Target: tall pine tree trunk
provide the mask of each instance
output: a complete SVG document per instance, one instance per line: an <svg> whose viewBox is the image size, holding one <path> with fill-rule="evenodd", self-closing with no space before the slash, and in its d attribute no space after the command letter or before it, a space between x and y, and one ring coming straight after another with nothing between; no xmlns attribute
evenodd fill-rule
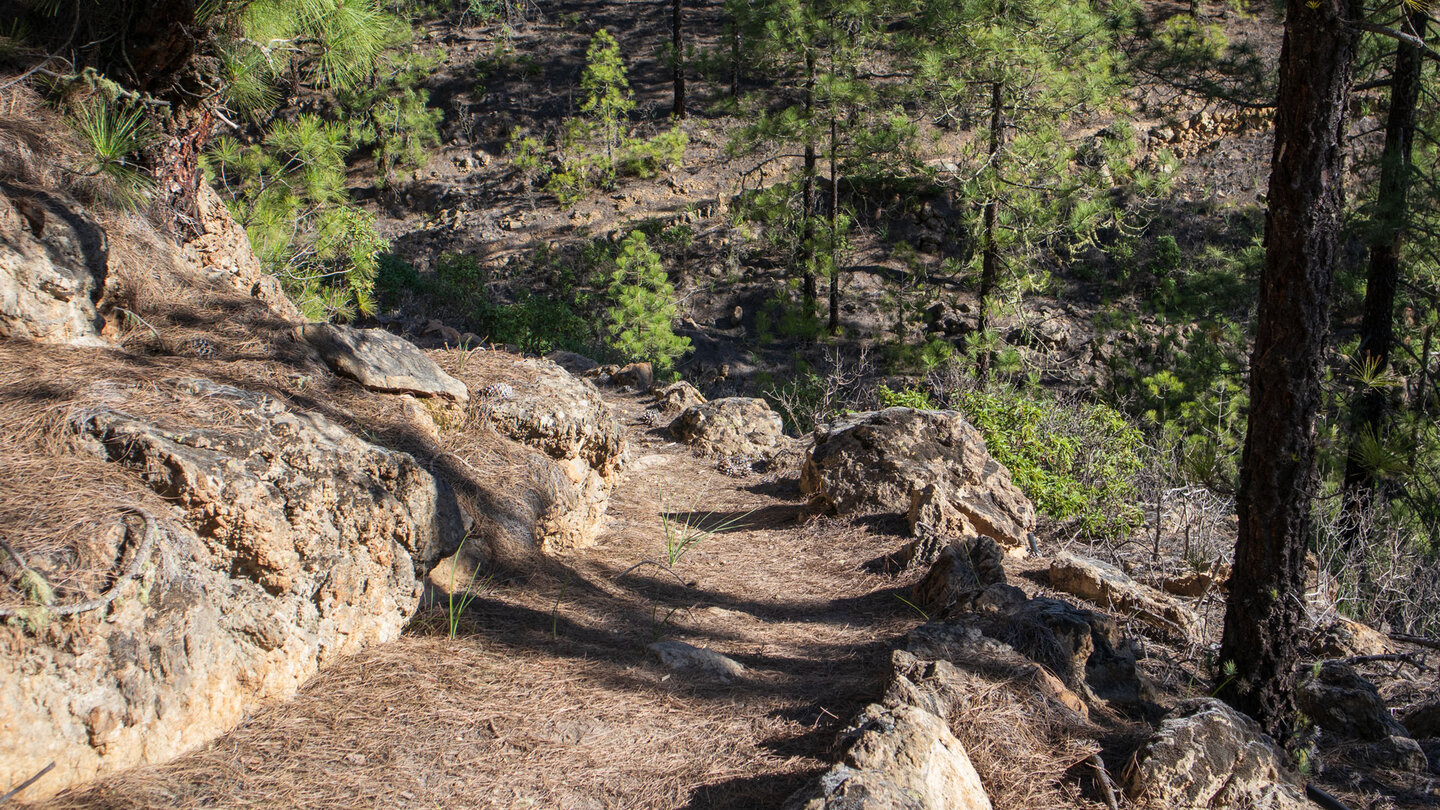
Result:
<svg viewBox="0 0 1440 810"><path fill-rule="evenodd" d="M1289 0L1281 61L1266 233L1266 264L1260 288L1257 331L1250 369L1251 401L1238 496L1239 532L1222 638L1219 695L1256 719L1275 737L1288 740L1295 724L1294 681L1304 609L1304 560L1311 527L1310 512L1315 483L1315 419L1320 402L1323 353L1330 315L1330 293L1343 200L1344 152L1342 144L1358 31L1345 21L1360 19L1364 11L1357 0Z"/></svg>
<svg viewBox="0 0 1440 810"><path fill-rule="evenodd" d="M977 306L977 333L982 341L987 341L986 334L989 324L989 311L990 299L998 277L999 256L997 239L998 209L998 189L992 189L991 197L984 204L982 216L983 237L982 268ZM1003 84L995 81L991 88L990 132L988 150L992 167L996 166L1003 141ZM987 345L980 353L977 362L977 377L983 385L988 380L994 355Z"/></svg>
<svg viewBox="0 0 1440 810"><path fill-rule="evenodd" d="M806 75L804 104L805 112L806 142L804 154L804 177L802 211L802 238L804 298L807 313L813 313L817 298L816 275L816 253L814 220L817 153L813 124L813 116L815 96L815 62L813 53L807 48L805 65Z"/></svg>
<svg viewBox="0 0 1440 810"><path fill-rule="evenodd" d="M830 205L828 210L830 279L828 331L833 335L839 333L839 300L840 270L838 250L838 230L839 184L837 167L838 129L836 114L832 107L830 118L829 137L829 169L831 185Z"/></svg>
<svg viewBox="0 0 1440 810"><path fill-rule="evenodd" d="M1401 274L1400 255L1406 222L1417 109L1421 90L1421 51L1416 45L1401 41L1397 47L1379 181L1375 227L1369 246L1369 265L1357 362L1378 374L1388 371L1393 343L1393 311ZM1353 553L1360 544L1364 515L1375 503L1376 485L1375 474L1365 462L1361 448L1367 437L1382 437L1387 393L1382 388L1362 385L1353 399L1351 415L1351 442L1344 475L1344 547ZM1407 32L1423 39L1428 18L1424 10L1414 8L1408 14Z"/></svg>
<svg viewBox="0 0 1440 810"><path fill-rule="evenodd" d="M675 118L685 118L686 112L685 60L683 38L683 0L672 0L672 45L674 53L673 80L674 95L672 113Z"/></svg>

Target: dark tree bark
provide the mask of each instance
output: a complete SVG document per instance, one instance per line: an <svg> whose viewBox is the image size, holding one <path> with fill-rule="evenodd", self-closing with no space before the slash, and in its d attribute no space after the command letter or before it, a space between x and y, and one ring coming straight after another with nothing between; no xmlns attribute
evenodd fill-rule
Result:
<svg viewBox="0 0 1440 810"><path fill-rule="evenodd" d="M815 230L814 221L817 151L813 126L813 118L815 95L815 61L813 53L807 48L805 64L806 78L804 92L806 139L804 154L802 217L803 291L805 305L808 313L813 313L817 299Z"/></svg>
<svg viewBox="0 0 1440 810"><path fill-rule="evenodd" d="M1369 264L1357 362L1382 373L1389 368L1393 341L1393 312L1402 269L1400 257L1408 211L1408 195L1413 168L1412 152L1421 87L1422 54L1414 44L1402 41L1397 46L1378 189L1376 217L1369 247ZM1344 543L1347 551L1355 551L1360 541L1363 514L1375 503L1376 483L1374 472L1365 463L1360 448L1366 436L1381 437L1387 401L1385 390L1361 385L1353 400L1351 414L1351 443L1344 475ZM1426 12L1415 7L1407 16L1406 32L1423 39L1428 18Z"/></svg>
<svg viewBox="0 0 1440 810"><path fill-rule="evenodd" d="M1364 10L1356 0L1289 0L1281 59L1266 231L1266 264L1260 288L1257 333L1250 366L1251 402L1238 497L1239 532L1221 645L1220 697L1257 719L1272 735L1287 741L1295 724L1294 681L1303 611L1303 574L1315 480L1314 424L1319 405L1322 364L1343 199L1343 135L1358 35L1347 20L1359 20Z"/></svg>
<svg viewBox="0 0 1440 810"><path fill-rule="evenodd" d="M982 268L977 305L977 332L983 341L988 325L988 314L990 298L998 278L999 261L997 240L998 214L998 199L993 196L984 203L982 215L983 239ZM1003 145L1003 86L1001 82L993 82L991 89L991 109L988 151L993 165ZM977 361L977 377L983 384L989 379L992 362L992 352L987 348L979 354Z"/></svg>
<svg viewBox="0 0 1440 810"><path fill-rule="evenodd" d="M673 78L673 99L672 116L678 119L686 117L685 57L683 39L683 0L672 0L672 45L674 53Z"/></svg>

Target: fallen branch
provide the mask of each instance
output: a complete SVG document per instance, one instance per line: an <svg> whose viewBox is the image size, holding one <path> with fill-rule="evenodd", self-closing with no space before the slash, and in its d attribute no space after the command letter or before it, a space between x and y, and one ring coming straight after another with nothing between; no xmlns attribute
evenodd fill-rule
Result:
<svg viewBox="0 0 1440 810"><path fill-rule="evenodd" d="M1435 640L1419 636L1397 633L1390 633L1389 638L1396 641L1412 644L1438 650L1440 650L1440 641Z"/></svg>
<svg viewBox="0 0 1440 810"><path fill-rule="evenodd" d="M1313 802L1326 810L1350 810L1347 806L1330 794L1312 784L1306 784L1306 795Z"/></svg>
<svg viewBox="0 0 1440 810"><path fill-rule="evenodd" d="M56 762L52 761L40 771L19 785L3 795L0 795L0 804L4 804L12 798L36 782L50 771L56 767Z"/></svg>
<svg viewBox="0 0 1440 810"><path fill-rule="evenodd" d="M66 616L80 614L105 607L118 598L122 585L139 575L141 567L150 554L160 532L157 522L149 512L138 507L131 506L124 508L141 516L145 522L145 536L127 568L116 580L109 590L99 597L80 603L60 606L38 605L19 607L0 607L0 617L11 617L39 610L53 615ZM7 547L7 551L13 556L24 571L32 571L16 553Z"/></svg>
<svg viewBox="0 0 1440 810"><path fill-rule="evenodd" d="M1100 756L1097 752L1089 757L1088 762L1096 772L1098 781L1106 804L1110 810L1118 810L1117 790Z"/></svg>

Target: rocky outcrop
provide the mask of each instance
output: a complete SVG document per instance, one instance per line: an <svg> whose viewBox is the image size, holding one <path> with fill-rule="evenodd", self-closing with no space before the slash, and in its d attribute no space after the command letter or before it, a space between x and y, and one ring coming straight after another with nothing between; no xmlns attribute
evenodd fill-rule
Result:
<svg viewBox="0 0 1440 810"><path fill-rule="evenodd" d="M763 399L731 397L701 403L686 408L669 426L670 433L702 454L728 456L768 456L774 454L784 440L782 420Z"/></svg>
<svg viewBox="0 0 1440 810"><path fill-rule="evenodd" d="M897 653L899 660L884 701L867 706L840 736L845 753L839 762L810 785L793 795L784 806L788 810L927 810L938 807L953 810L990 810L992 805L966 751L942 717L948 713L942 699L917 685L905 675L905 653Z"/></svg>
<svg viewBox="0 0 1440 810"><path fill-rule="evenodd" d="M107 345L98 335L101 324L97 306L104 292L109 271L108 247L104 230L75 203L61 200L43 192L23 192L0 184L0 337L16 337L51 343Z"/></svg>
<svg viewBox="0 0 1440 810"><path fill-rule="evenodd" d="M1197 641L1200 636L1198 616L1168 597L1135 581L1115 566L1096 560L1060 553L1051 563L1048 573L1049 584L1057 590L1074 595L1138 620L1167 636L1183 641Z"/></svg>
<svg viewBox="0 0 1440 810"><path fill-rule="evenodd" d="M199 270L204 278L213 283L222 283L263 302L276 314L290 321L303 321L303 316L285 294L277 278L264 272L243 227L235 221L216 192L207 183L201 183L197 197L199 236L183 245L180 252L181 257Z"/></svg>
<svg viewBox="0 0 1440 810"><path fill-rule="evenodd" d="M455 551L465 533L464 520L449 489L408 455L371 445L320 415L297 411L274 399L201 379L186 379L156 391L116 383L100 386L72 422L78 443L122 467L175 506L137 580L121 584L116 601L0 657L0 739L27 741L0 749L0 784L17 784L54 759L58 769L37 788L42 794L120 767L165 760L232 727L251 709L291 694L329 660L396 638L420 602L420 578L442 557ZM139 553L134 529L113 551L116 562Z"/></svg>
<svg viewBox="0 0 1440 810"><path fill-rule="evenodd" d="M441 395L460 402L469 400L469 392L465 384L447 374L418 348L403 338L380 329L360 329L342 325L314 323L300 326L301 335L336 373L353 379L369 389L384 392L431 396Z"/></svg>
<svg viewBox="0 0 1440 810"><path fill-rule="evenodd" d="M1228 810L1232 808L1251 808L1255 810L1310 810L1311 806L1306 798L1304 785L1299 776L1285 766L1282 752L1254 722L1217 700L1205 699L1182 702L1136 754L1135 762L1127 775L1127 793L1138 807L1156 810Z"/></svg>
<svg viewBox="0 0 1440 810"><path fill-rule="evenodd" d="M511 360L505 363L504 378L485 387L506 389L485 398L479 413L500 435L538 451L545 457L536 476L548 482L542 495L547 503L536 504L537 514L534 524L534 540L543 552L591 546L597 536L609 497L628 458L628 447L619 421L595 388L548 361L531 359ZM476 368L477 376L497 369L496 363Z"/></svg>
<svg viewBox="0 0 1440 810"><path fill-rule="evenodd" d="M1035 509L1027 497L1011 481L1009 471L990 456L978 431L957 412L898 408L855 414L819 431L802 467L801 489L840 514L864 510L907 514L913 532L951 539L985 534L1008 548L1022 548L1035 524Z"/></svg>

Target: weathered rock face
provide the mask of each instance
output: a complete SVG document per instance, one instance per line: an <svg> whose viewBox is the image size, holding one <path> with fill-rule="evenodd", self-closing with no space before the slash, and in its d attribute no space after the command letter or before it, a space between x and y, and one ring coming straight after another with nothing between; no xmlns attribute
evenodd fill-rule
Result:
<svg viewBox="0 0 1440 810"><path fill-rule="evenodd" d="M1316 646L1323 657L1344 658L1358 656L1383 655L1393 652L1393 648L1386 636L1363 624L1344 617L1337 617L1320 631Z"/></svg>
<svg viewBox="0 0 1440 810"><path fill-rule="evenodd" d="M314 323L299 327L304 340L316 349L327 364L337 373L350 378L373 390L427 396L442 395L461 402L468 401L469 393L465 384L447 374L418 348L403 338L380 329L362 329L341 325Z"/></svg>
<svg viewBox="0 0 1440 810"><path fill-rule="evenodd" d="M1440 738L1440 698L1434 698L1406 710L1401 719L1411 738L1422 739Z"/></svg>
<svg viewBox="0 0 1440 810"><path fill-rule="evenodd" d="M1166 635L1184 641L1196 641L1200 635L1198 618L1193 612L1160 593L1135 581L1115 566L1099 561L1061 553L1052 562L1048 573L1050 585L1058 590L1086 599L1108 609L1136 618Z"/></svg>
<svg viewBox="0 0 1440 810"><path fill-rule="evenodd" d="M1427 757L1417 742L1409 737L1409 731L1391 713L1374 685L1362 677L1350 665L1337 661L1327 661L1317 671L1306 669L1297 683L1296 696L1298 708L1326 732L1346 741L1343 752L1346 757L1382 766L1417 771L1429 769Z"/></svg>
<svg viewBox="0 0 1440 810"><path fill-rule="evenodd" d="M1271 739L1263 734L1255 723L1217 700L1203 699L1181 703L1136 755L1136 763L1127 775L1127 793L1139 807L1169 810L1228 810L1232 808L1252 808L1256 810L1309 810L1301 777L1284 766L1282 755Z"/></svg>
<svg viewBox="0 0 1440 810"><path fill-rule="evenodd" d="M669 430L676 438L689 444L701 453L728 456L767 456L773 454L784 440L782 419L772 411L764 400L740 397L730 397L690 406L670 423Z"/></svg>
<svg viewBox="0 0 1440 810"><path fill-rule="evenodd" d="M245 231L232 217L217 193L207 183L201 183L197 199L201 235L182 246L181 257L197 267L210 282L222 282L242 293L261 300L276 314L288 320L296 321L303 320L303 316L285 294L277 278L264 272Z"/></svg>
<svg viewBox="0 0 1440 810"><path fill-rule="evenodd" d="M73 202L60 201L42 192L22 195L0 186L0 337L16 337L51 343L106 345L99 335L100 322L97 307L105 288L108 271L107 241L104 231Z"/></svg>
<svg viewBox="0 0 1440 810"><path fill-rule="evenodd" d="M850 416L818 433L802 467L801 489L840 513L867 510L906 513L914 531L948 538L987 535L1007 547L1022 547L1035 524L1035 508L1011 481L1008 470L989 456L980 434L956 411L923 411L898 407Z"/></svg>
<svg viewBox="0 0 1440 810"><path fill-rule="evenodd" d="M929 571L913 588L912 595L915 604L932 616L944 616L953 611L972 609L977 598L993 585L1006 583L1003 553L995 541L987 537L973 537L968 539L953 541L943 548Z"/></svg>
<svg viewBox="0 0 1440 810"><path fill-rule="evenodd" d="M841 762L822 775L817 782L794 795L785 805L786 810L930 810L941 807L950 810L990 810L992 805L963 746L942 719L926 709L902 701L868 705L842 735L850 745Z"/></svg>
<svg viewBox="0 0 1440 810"><path fill-rule="evenodd" d="M629 454L621 425L594 387L568 373L551 362L526 359L512 365L504 396L487 396L482 412L500 434L543 453L553 468L550 503L544 505L535 523L534 534L543 552L579 548L594 544L610 495Z"/></svg>
<svg viewBox="0 0 1440 810"><path fill-rule="evenodd" d="M447 488L407 455L372 446L321 416L293 411L273 399L200 379L177 382L162 401L133 406L128 394L76 415L73 423L81 444L128 469L176 506L141 578L128 584L108 610L82 616L57 642L33 642L0 658L0 738L28 743L0 750L0 784L17 784L54 759L58 770L38 788L44 794L118 768L168 759L234 726L249 709L291 694L329 660L396 637L419 603L419 580L439 558L454 551L464 534L464 520ZM164 424L126 411L181 414ZM133 539L122 554L135 554Z"/></svg>

